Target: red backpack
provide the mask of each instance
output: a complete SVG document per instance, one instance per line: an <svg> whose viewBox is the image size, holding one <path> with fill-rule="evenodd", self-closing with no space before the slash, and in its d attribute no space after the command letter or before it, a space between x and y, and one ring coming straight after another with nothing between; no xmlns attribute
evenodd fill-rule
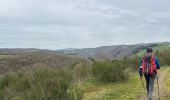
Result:
<svg viewBox="0 0 170 100"><path fill-rule="evenodd" d="M147 55L143 56L142 61L142 73L146 75L150 75L149 74L153 76L154 71L157 72L156 70L156 66L154 56L153 55L149 55L145 54Z"/></svg>

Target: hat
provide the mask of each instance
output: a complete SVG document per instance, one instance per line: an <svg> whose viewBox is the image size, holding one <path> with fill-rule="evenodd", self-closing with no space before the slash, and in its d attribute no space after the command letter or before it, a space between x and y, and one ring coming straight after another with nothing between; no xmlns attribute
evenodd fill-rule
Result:
<svg viewBox="0 0 170 100"><path fill-rule="evenodd" d="M148 47L146 51L148 53L153 51L154 50L150 47Z"/></svg>

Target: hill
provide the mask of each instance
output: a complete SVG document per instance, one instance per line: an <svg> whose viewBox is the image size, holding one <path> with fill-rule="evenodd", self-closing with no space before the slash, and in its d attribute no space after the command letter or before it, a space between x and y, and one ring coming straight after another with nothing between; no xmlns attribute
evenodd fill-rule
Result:
<svg viewBox="0 0 170 100"><path fill-rule="evenodd" d="M15 71L13 72L23 69L30 69L34 67L43 66L45 66L56 69L56 68L60 68L69 66L74 65L80 62L85 61L81 58L65 54L57 53L53 51L48 50L32 49L0 49L0 70L1 68L0 74L2 74L6 73L10 71Z"/></svg>
<svg viewBox="0 0 170 100"><path fill-rule="evenodd" d="M170 43L141 43L143 44L127 45L117 45L109 46L105 46L94 48L77 49L69 49L61 50L57 50L58 53L61 53L73 55L77 55L85 57L90 57L96 59L106 59L110 60L115 59L119 59L124 57L128 57L135 54L140 52L148 47L158 47L165 48L165 44L170 44Z"/></svg>
<svg viewBox="0 0 170 100"><path fill-rule="evenodd" d="M44 50L32 48L26 49L21 48L7 49L9 48L4 49L0 49L0 54L2 58L2 55L10 55L25 54L36 53L53 54L63 56L69 56L75 58L73 57L81 58L85 58L90 57L96 59L109 59L107 60L117 59L125 57L128 57L135 54L141 55L145 50L148 47L152 47L155 49L153 50L160 49L166 49L170 48L170 43L168 42L165 42L161 43L145 43L130 45L119 45L105 46L94 48L89 48L75 49L71 49L55 50L56 51L50 50Z"/></svg>
<svg viewBox="0 0 170 100"><path fill-rule="evenodd" d="M154 51L159 50L161 51L164 50L170 49L170 43L169 42L166 42L162 43L158 43L156 47L155 45L153 48ZM141 56L145 51L146 50L141 50L136 54L139 56Z"/></svg>
<svg viewBox="0 0 170 100"><path fill-rule="evenodd" d="M96 59L104 59L108 60L119 59L124 57L128 57L132 55L137 54L139 55L142 54L147 47L152 47L155 49L165 49L170 48L170 43L147 43L145 44L125 45L104 46L102 47L95 48L79 49L69 49L53 51L51 50L44 50L31 48L29 49L18 49L20 48L12 49L0 49L0 67L1 69L0 74L7 73L5 72L12 71L16 71L22 68L31 68L35 66L48 66L54 68L59 68L67 66L71 66L77 64L81 62L85 63L87 61L86 58L90 57Z"/></svg>

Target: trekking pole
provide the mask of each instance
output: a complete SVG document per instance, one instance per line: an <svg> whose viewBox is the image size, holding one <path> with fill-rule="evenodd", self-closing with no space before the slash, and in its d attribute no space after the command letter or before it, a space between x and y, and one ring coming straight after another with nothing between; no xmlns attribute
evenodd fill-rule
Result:
<svg viewBox="0 0 170 100"><path fill-rule="evenodd" d="M159 86L158 77L157 75L157 80L158 92L159 100L160 100L160 95Z"/></svg>
<svg viewBox="0 0 170 100"><path fill-rule="evenodd" d="M140 78L142 85L144 89L144 91L146 91L145 88L142 78Z"/></svg>

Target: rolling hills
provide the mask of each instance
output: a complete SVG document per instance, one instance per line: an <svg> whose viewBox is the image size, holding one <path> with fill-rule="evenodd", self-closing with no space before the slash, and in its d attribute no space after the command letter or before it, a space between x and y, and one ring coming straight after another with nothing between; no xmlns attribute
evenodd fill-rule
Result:
<svg viewBox="0 0 170 100"><path fill-rule="evenodd" d="M162 48L167 48L170 43L166 42L164 43L146 43L131 45L117 45L109 46L105 46L94 48L77 49L69 49L61 50L57 50L58 53L61 53L73 55L78 55L84 57L90 57L96 59L108 59L106 60L119 59L124 57L128 57L135 54L140 52L148 47L152 47L155 48L153 47Z"/></svg>

